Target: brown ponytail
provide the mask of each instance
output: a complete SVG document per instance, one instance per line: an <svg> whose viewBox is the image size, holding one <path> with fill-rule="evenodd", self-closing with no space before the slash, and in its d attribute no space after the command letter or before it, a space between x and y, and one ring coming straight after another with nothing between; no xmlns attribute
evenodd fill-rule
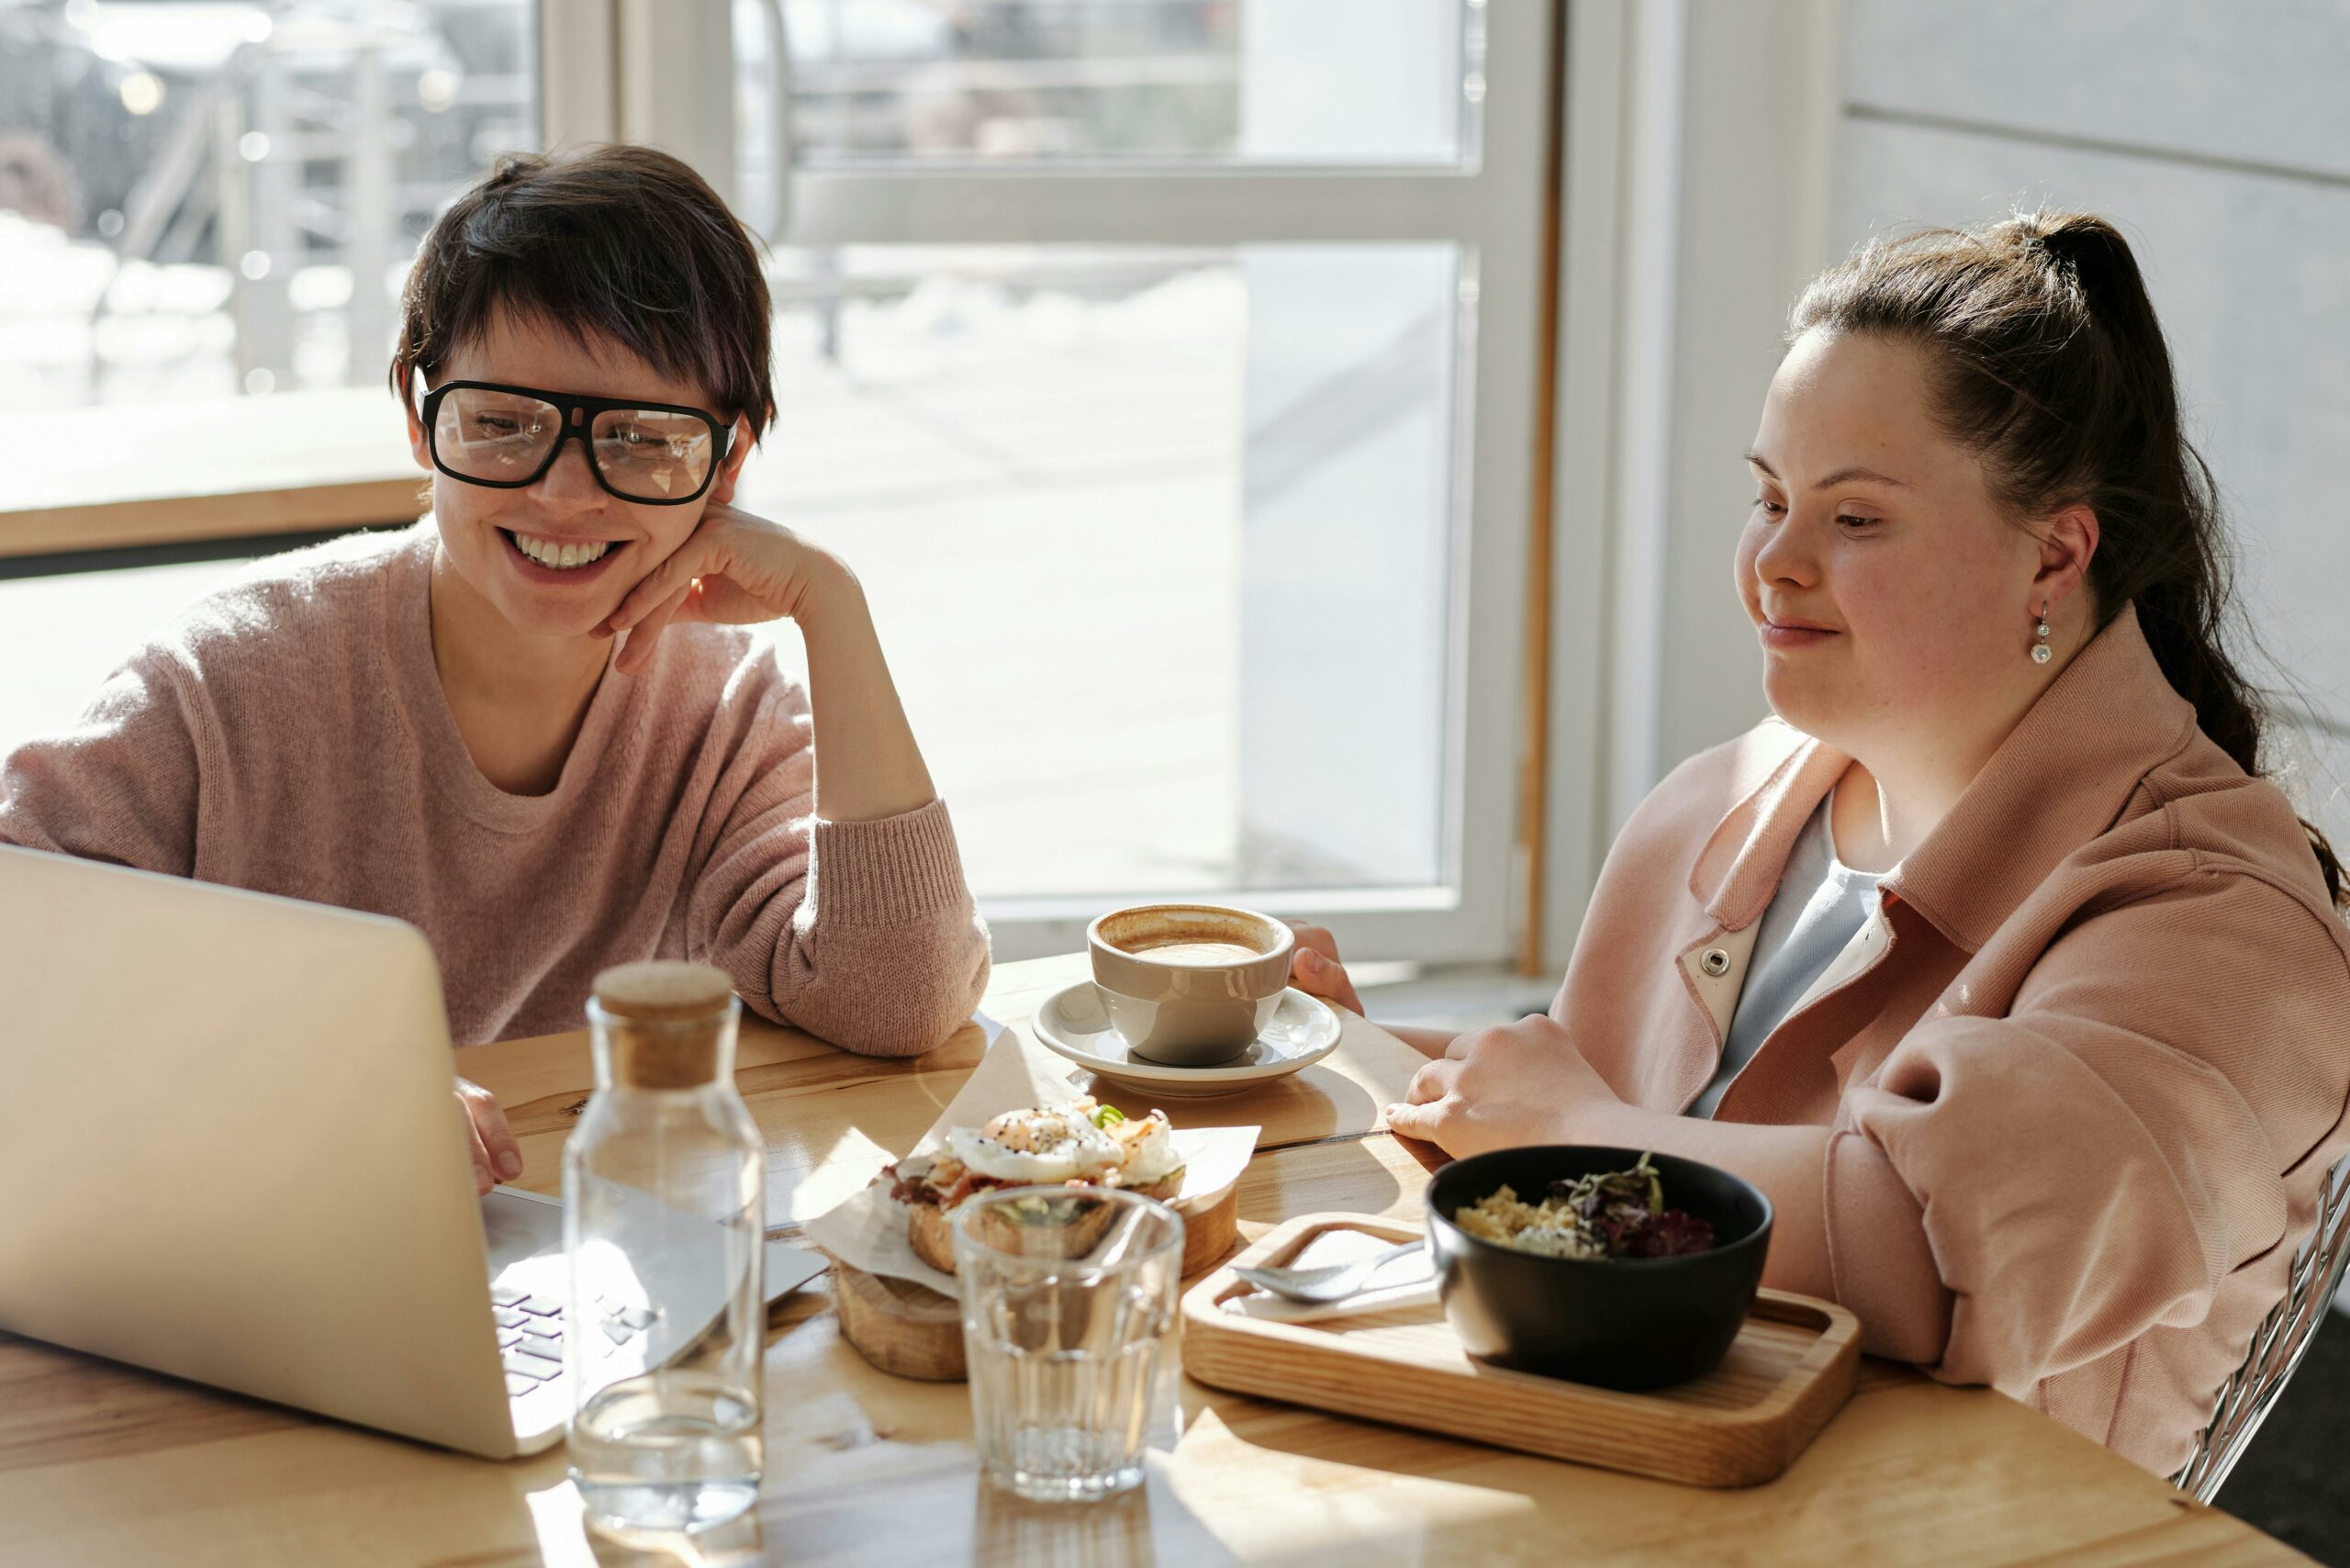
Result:
<svg viewBox="0 0 2350 1568"><path fill-rule="evenodd" d="M2206 465L2184 434L2167 344L2132 252L2119 230L2095 216L2042 210L1969 230L1932 230L1871 242L1811 283L1790 313L1789 341L1814 328L1897 335L1933 350L1940 419L1947 431L1982 456L1999 501L2018 519L2046 516L2068 504L2087 504L2098 516L2101 535L2088 572L2100 630L2133 600L2150 647L2170 684L2194 706L2199 727L2249 774L2256 774L2267 711L2223 644L2236 610L2216 489ZM2322 831L2302 822L2333 903L2350 910L2342 866Z"/></svg>

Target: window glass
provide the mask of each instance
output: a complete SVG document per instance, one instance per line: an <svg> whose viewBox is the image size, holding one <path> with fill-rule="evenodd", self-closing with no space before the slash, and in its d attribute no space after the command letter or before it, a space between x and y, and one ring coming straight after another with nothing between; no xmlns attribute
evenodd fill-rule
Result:
<svg viewBox="0 0 2350 1568"><path fill-rule="evenodd" d="M184 401L378 381L397 328L398 290L418 241L441 205L486 170L498 152L536 145L534 6L530 0L340 0L295 7L194 0L73 0L0 6L0 409Z"/></svg>

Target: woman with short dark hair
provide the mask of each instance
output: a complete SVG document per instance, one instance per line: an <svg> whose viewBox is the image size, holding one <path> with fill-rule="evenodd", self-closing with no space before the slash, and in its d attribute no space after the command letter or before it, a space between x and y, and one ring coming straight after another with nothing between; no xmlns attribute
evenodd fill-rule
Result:
<svg viewBox="0 0 2350 1568"><path fill-rule="evenodd" d="M618 145L507 160L434 223L410 276L392 372L417 460L432 473L430 515L401 532L361 534L267 559L192 607L109 678L75 730L23 745L0 767L0 840L399 917L418 924L436 948L458 1045L577 1027L594 973L626 959L688 957L722 966L752 1011L868 1055L912 1055L937 1046L979 1002L990 960L949 824L898 699L858 580L838 558L731 504L742 464L771 419L768 298L754 241L703 180L666 153ZM519 1151L488 1095L460 1086L476 1126L476 1185L520 1171ZM786 679L768 641L740 627L792 619L807 645L808 689Z"/></svg>

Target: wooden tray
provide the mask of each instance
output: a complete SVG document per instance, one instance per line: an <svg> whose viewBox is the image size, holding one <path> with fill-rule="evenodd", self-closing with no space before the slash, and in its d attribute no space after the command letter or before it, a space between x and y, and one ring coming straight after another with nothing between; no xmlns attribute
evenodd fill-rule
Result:
<svg viewBox="0 0 2350 1568"><path fill-rule="evenodd" d="M918 1283L873 1274L834 1259L834 1295L843 1335L873 1366L888 1373L924 1381L962 1381L967 1375L959 1307L956 1300ZM1237 1182L1204 1204L1179 1203L1173 1205L1186 1224L1182 1273L1187 1278L1222 1260L1237 1241Z"/></svg>
<svg viewBox="0 0 2350 1568"><path fill-rule="evenodd" d="M1252 1289L1234 1276L1233 1268L1293 1262L1323 1233L1349 1228L1393 1242L1421 1235L1420 1226L1353 1215L1322 1214L1293 1218L1186 1292L1182 1360L1190 1376L1217 1387L1673 1482L1717 1487L1751 1485L1782 1474L1840 1408L1854 1387L1859 1350L1857 1319L1833 1303L1763 1290L1721 1366L1691 1383L1640 1394L1621 1393L1494 1367L1467 1357L1435 1302L1307 1322L1279 1322L1225 1312L1218 1304Z"/></svg>

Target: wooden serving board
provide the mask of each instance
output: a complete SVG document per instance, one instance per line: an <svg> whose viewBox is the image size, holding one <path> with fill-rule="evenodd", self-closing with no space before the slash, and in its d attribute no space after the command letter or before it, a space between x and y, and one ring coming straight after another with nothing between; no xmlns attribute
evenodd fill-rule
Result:
<svg viewBox="0 0 2350 1568"><path fill-rule="evenodd" d="M1659 1479L1711 1487L1749 1486L1781 1475L1841 1406L1854 1387L1859 1354L1857 1318L1830 1302L1764 1289L1721 1365L1703 1377L1662 1390L1627 1394L1491 1366L1465 1354L1435 1302L1304 1322L1263 1320L1223 1310L1221 1302L1251 1292L1234 1268L1292 1263L1324 1233L1347 1228L1394 1242L1422 1234L1418 1225L1340 1213L1292 1218L1185 1293L1182 1360L1191 1377L1217 1387Z"/></svg>
<svg viewBox="0 0 2350 1568"><path fill-rule="evenodd" d="M871 1273L835 1259L834 1262L834 1295L843 1337L875 1368L898 1376L929 1382L957 1382L967 1375L958 1303L956 1299L912 1282Z"/></svg>
<svg viewBox="0 0 2350 1568"><path fill-rule="evenodd" d="M967 1376L959 1307L956 1299L915 1282L874 1274L834 1259L834 1295L843 1335L876 1369L900 1376L934 1383L961 1381ZM1204 1203L1180 1202L1172 1205L1186 1222L1182 1273L1187 1279L1224 1260L1237 1238L1237 1182Z"/></svg>

